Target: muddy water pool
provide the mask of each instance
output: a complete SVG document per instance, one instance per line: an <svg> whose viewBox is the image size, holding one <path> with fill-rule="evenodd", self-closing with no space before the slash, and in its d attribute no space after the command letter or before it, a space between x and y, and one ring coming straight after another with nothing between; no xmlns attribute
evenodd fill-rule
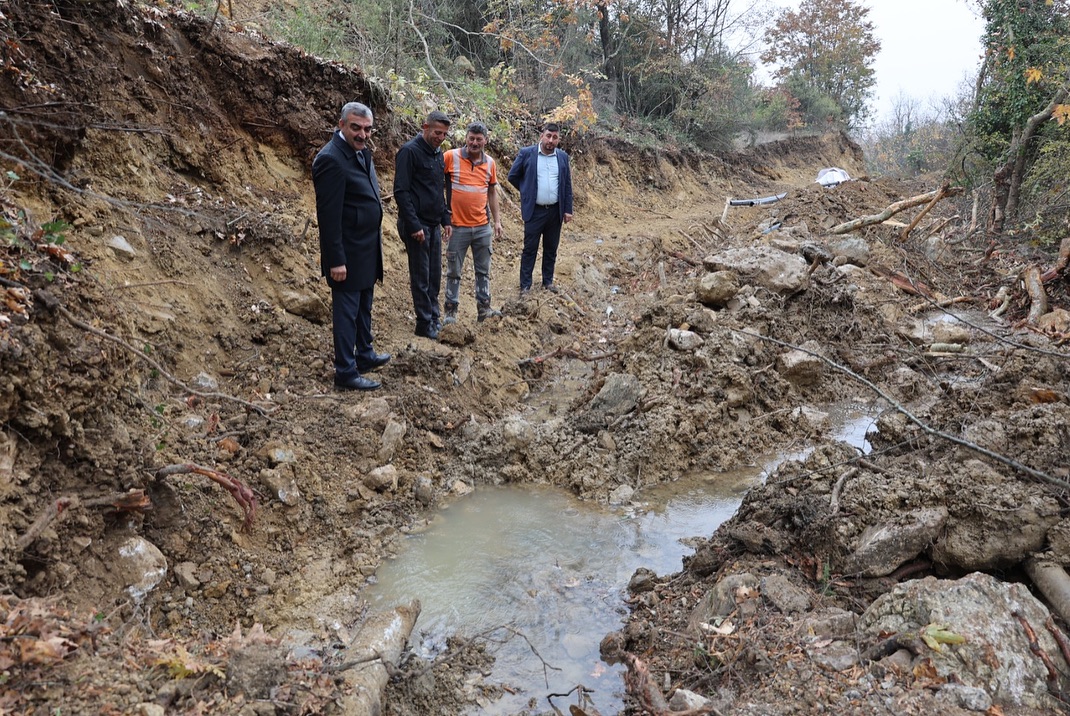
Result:
<svg viewBox="0 0 1070 716"><path fill-rule="evenodd" d="M468 713L492 716L521 713L536 698L535 712L550 711L545 694L567 692L579 684L593 690L592 701L603 714L617 713L623 708L622 666L608 666L599 659L599 640L623 625L627 582L639 566L662 575L680 571L688 537L708 536L736 511L747 489L762 480L775 463L805 457L806 448L773 456L763 464L728 473L691 475L636 494L628 508L583 503L564 490L534 486L484 487L443 507L425 529L406 538L397 557L381 565L371 586L361 595L374 611L419 598L423 607L411 640L414 651L430 659L444 650L447 637L455 633L469 638L505 624L526 638L502 629L488 634L496 660L487 682L503 684L515 693L496 700L482 698L473 690L480 705ZM852 407L836 411L834 437L867 452L866 432L873 423L872 410ZM575 697L554 700L563 710Z"/></svg>

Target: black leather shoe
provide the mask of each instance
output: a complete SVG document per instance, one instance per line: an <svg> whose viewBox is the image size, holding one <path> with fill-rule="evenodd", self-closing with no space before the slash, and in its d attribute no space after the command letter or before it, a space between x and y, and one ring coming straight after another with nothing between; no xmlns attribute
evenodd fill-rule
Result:
<svg viewBox="0 0 1070 716"><path fill-rule="evenodd" d="M560 289L555 284L551 283L546 283L548 284L543 284L543 289L550 292L555 293L559 293Z"/></svg>
<svg viewBox="0 0 1070 716"><path fill-rule="evenodd" d="M385 365L390 361L392 356L388 353L378 354L373 353L373 357L367 360L361 359L357 359L357 369L362 373L373 371Z"/></svg>
<svg viewBox="0 0 1070 716"><path fill-rule="evenodd" d="M425 327L417 327L414 334L419 337L425 337L434 340L438 340L439 332L436 326L433 324Z"/></svg>
<svg viewBox="0 0 1070 716"><path fill-rule="evenodd" d="M359 375L342 381L335 380L335 387L340 390L352 390L369 391L379 389L382 385L378 382Z"/></svg>

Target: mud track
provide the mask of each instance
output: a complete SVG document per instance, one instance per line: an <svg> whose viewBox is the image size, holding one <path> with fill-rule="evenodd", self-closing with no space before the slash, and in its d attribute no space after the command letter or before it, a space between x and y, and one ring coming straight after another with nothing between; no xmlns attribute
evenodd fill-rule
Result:
<svg viewBox="0 0 1070 716"><path fill-rule="evenodd" d="M569 140L576 171L577 219L565 232L557 269L564 294L515 295L522 226L514 193L505 190L506 239L495 246L493 292L504 318L478 325L466 275L459 325L437 343L414 337L403 250L386 216L387 277L377 293L374 318L378 349L393 352L379 393L355 396L331 391L328 292L319 279L309 164L345 99L370 102L383 129L375 160L388 187L393 152L411 131L361 74L189 15L88 3L68 6L6 6L0 25L12 39L2 81L5 168L20 175L1 197L4 216L17 230L2 251L7 323L0 325L0 574L4 585L0 712L23 713L338 713L346 690L341 650L368 617L357 593L385 557L440 504L482 484L544 482L602 502L623 485L636 492L693 470L725 471L785 445L823 441L822 407L838 401L875 401L874 391L834 365L864 378L925 423L1056 478L1048 484L927 433L886 402L867 464L844 445L821 445L805 464L791 463L750 494L736 519L703 542L678 575L658 575L616 641L670 685L717 697L720 713L800 713L846 703L857 713L933 712L934 682L909 669L885 679L885 691L857 686L864 671L812 667L796 619L760 598L732 643L696 645L689 619L698 600L734 575L776 576L809 598L805 613L837 609L856 615L902 580L930 575L951 579L979 570L1013 583L1032 554L1070 562L1066 520L1068 370L1058 332L1014 329L1029 307L1013 279L1019 267L1046 259L1005 241L997 252L954 219L940 233L899 243L895 228L869 227L846 244L825 230L934 186L863 180L827 190L812 184L821 166L864 174L859 149L840 135L789 140L723 158L635 149L619 138ZM419 676L394 680L385 709L394 714L456 714L467 708L464 683L489 657L475 647ZM874 576L856 557L861 534L923 509L944 510L943 528L896 569ZM760 248L803 262L806 284L791 290L740 269L733 295L703 304L701 281L730 250ZM196 473L153 479L161 466L189 463L208 466L254 488L259 502L251 530L227 491ZM944 312L889 280L896 275L928 285L933 298L967 296L967 323L944 329ZM33 231L54 218L69 222L64 244L80 269L48 253ZM725 199L784 192L783 203L723 211ZM495 137L489 150L506 165L526 137ZM1005 286L1014 300L1002 321L987 318L987 304ZM795 345L828 359L785 363ZM933 353L935 337L966 346L962 353ZM610 402L606 386L629 386L631 401ZM948 201L935 217L968 216L968 208ZM702 342L682 349L670 331L688 331ZM69 498L55 520L33 524L62 498ZM152 509L119 499L142 490ZM1029 713L1030 705L1002 704L1003 713Z"/></svg>

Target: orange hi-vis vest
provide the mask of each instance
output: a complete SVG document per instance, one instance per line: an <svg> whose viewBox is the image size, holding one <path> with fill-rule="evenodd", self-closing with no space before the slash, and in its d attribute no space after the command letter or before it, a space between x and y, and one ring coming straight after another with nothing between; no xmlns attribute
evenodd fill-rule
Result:
<svg viewBox="0 0 1070 716"><path fill-rule="evenodd" d="M451 183L451 196L452 226L477 227L489 224L488 205L488 188L492 185L497 185L496 161L485 152L478 164L469 160L466 146L448 151L444 154L445 172Z"/></svg>

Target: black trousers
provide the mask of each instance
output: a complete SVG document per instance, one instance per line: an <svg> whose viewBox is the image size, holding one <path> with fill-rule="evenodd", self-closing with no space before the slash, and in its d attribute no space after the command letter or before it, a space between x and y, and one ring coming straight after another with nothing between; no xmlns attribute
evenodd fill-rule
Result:
<svg viewBox="0 0 1070 716"><path fill-rule="evenodd" d="M546 286L553 283L556 258L561 236L562 223L559 206L556 204L548 206L536 206L531 219L524 224L524 241L520 265L520 290L530 289L532 284L532 276L541 239L543 253L541 269L542 286Z"/></svg>
<svg viewBox="0 0 1070 716"><path fill-rule="evenodd" d="M335 381L343 381L358 376L357 359L370 360L374 355L372 329L372 308L374 293L374 286L367 289L355 291L332 289L332 309Z"/></svg>
<svg viewBox="0 0 1070 716"><path fill-rule="evenodd" d="M410 286L416 318L416 328L423 330L438 322L440 317L439 298L442 275L442 252L441 231L439 226L423 226L425 240L421 243L406 235L404 240L407 252L410 278Z"/></svg>

